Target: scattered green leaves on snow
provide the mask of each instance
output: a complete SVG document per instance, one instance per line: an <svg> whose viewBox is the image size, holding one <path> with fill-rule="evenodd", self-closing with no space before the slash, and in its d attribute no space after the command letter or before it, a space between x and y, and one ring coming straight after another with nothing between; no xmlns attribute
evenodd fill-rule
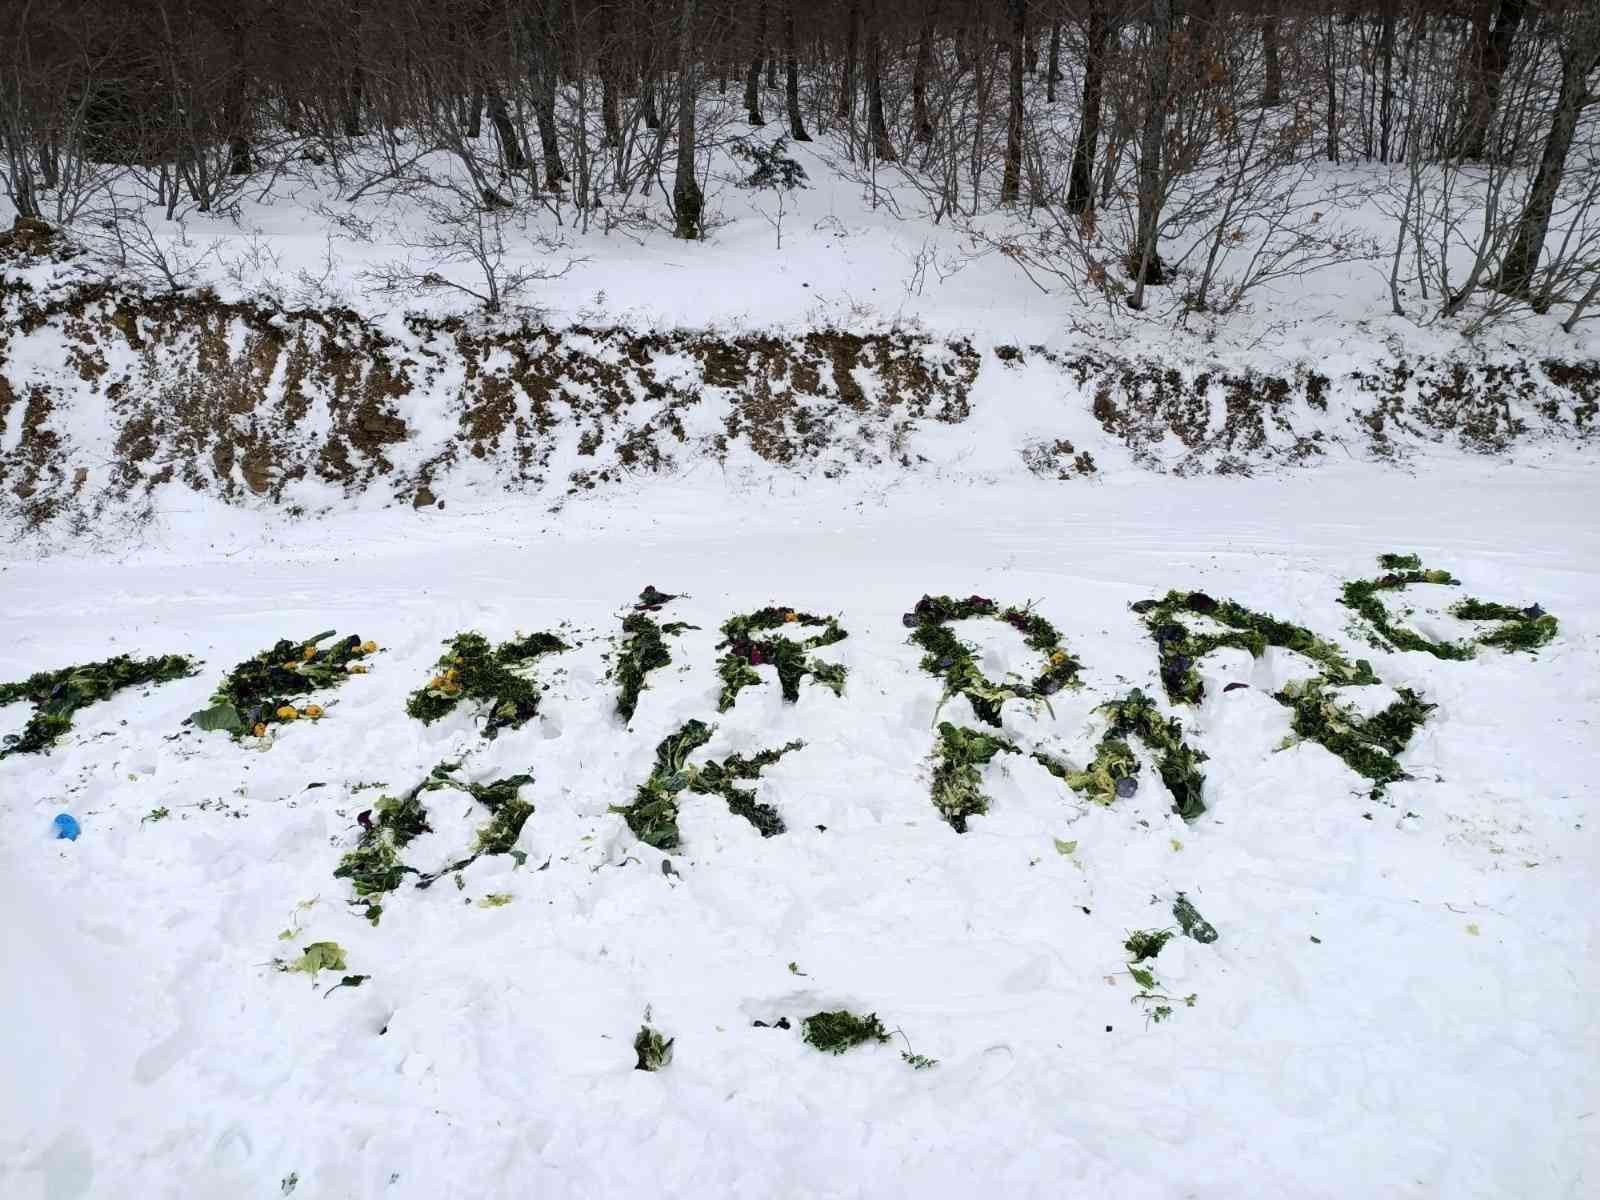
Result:
<svg viewBox="0 0 1600 1200"><path fill-rule="evenodd" d="M1143 1006L1148 1023L1162 1023L1173 1015L1173 1004L1181 1001L1186 1007L1194 1007L1197 1001L1197 992L1181 997L1175 997L1164 992L1164 987L1152 968L1137 966L1139 959L1128 964L1127 972L1139 989L1129 1002Z"/></svg>
<svg viewBox="0 0 1600 1200"><path fill-rule="evenodd" d="M426 685L412 693L407 702L407 713L427 725L448 714L464 699L475 703L485 719L481 733L493 739L502 728L517 728L536 715L543 690L531 674L532 661L545 654L565 651L571 647L554 635L542 632L520 637L493 648L481 634L468 630L447 641L447 650L436 662L436 672Z"/></svg>
<svg viewBox="0 0 1600 1200"><path fill-rule="evenodd" d="M335 991L345 988L358 988L372 977L366 974L350 974L342 977L338 983L328 988L323 994L323 998L327 999Z"/></svg>
<svg viewBox="0 0 1600 1200"><path fill-rule="evenodd" d="M736 786L740 780L756 780L764 768L805 744L799 740L749 757L737 754L699 766L688 765L688 756L710 740L715 728L692 719L657 745L655 766L647 782L638 788L632 805L613 806L611 810L623 816L632 831L642 842L662 850L674 850L681 840L678 827L679 795L686 790L697 795L721 795L731 812L748 820L765 838L784 832L785 825L774 807L757 802L754 791Z"/></svg>
<svg viewBox="0 0 1600 1200"><path fill-rule="evenodd" d="M22 681L0 685L0 707L27 699L35 708L20 734L9 735L0 747L0 758L19 753L39 753L47 751L71 728L75 712L129 687L161 683L194 675L198 664L184 655L170 655L139 659L120 654L106 660L37 673Z"/></svg>
<svg viewBox="0 0 1600 1200"><path fill-rule="evenodd" d="M808 652L842 641L848 636L835 617L824 617L771 605L755 612L730 618L721 628L723 639L716 648L727 651L718 662L718 675L723 684L717 710L723 713L733 706L741 689L761 683L756 667L769 664L776 668L783 698L790 703L798 701L800 680L807 675L832 690L835 695L842 695L847 668L812 656ZM796 641L786 637L760 637L763 633L791 627L797 629L820 628L821 632Z"/></svg>
<svg viewBox="0 0 1600 1200"><path fill-rule="evenodd" d="M280 971L304 973L313 978L321 970L346 971L345 950L338 944L331 941L319 941L305 946L301 955L294 960L275 960L274 964Z"/></svg>

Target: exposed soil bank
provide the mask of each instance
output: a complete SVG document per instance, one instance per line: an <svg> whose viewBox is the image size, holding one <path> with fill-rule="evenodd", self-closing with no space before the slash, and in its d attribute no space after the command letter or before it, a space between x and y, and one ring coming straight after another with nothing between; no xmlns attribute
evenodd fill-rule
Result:
<svg viewBox="0 0 1600 1200"><path fill-rule="evenodd" d="M1337 445L1354 456L1397 457L1434 445L1495 454L1543 439L1591 439L1600 413L1600 361L1386 358L1332 377L1307 364L1287 375L1001 345L990 349L906 333L729 335L411 319L383 325L350 310L282 312L195 295L153 297L93 283L40 293L12 271L0 286L0 514L11 531L91 523L111 510L136 512L169 483L235 503L314 511L351 502L433 504L448 494L511 491L561 496L641 473L667 473L704 460L834 476L863 468L898 470L953 466L952 446L984 447L971 469L1069 480L1123 465L1166 471L1246 473L1276 464L1313 464Z"/></svg>

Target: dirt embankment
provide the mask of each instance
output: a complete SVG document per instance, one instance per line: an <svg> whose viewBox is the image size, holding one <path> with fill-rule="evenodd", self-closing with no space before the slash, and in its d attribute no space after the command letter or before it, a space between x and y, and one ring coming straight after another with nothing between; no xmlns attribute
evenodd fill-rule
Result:
<svg viewBox="0 0 1600 1200"><path fill-rule="evenodd" d="M434 504L453 489L568 494L644 473L669 473L706 458L833 476L864 468L918 470L962 429L981 442L986 420L1004 420L1016 443L987 466L1073 480L1118 462L1180 472L1248 472L1276 464L1313 463L1337 443L1352 453L1387 458L1439 443L1495 454L1535 439L1592 437L1600 410L1600 362L1395 360L1333 378L1307 366L1285 376L1005 346L982 352L969 343L898 333L723 336L414 319L386 327L350 310L275 311L203 295L151 296L92 282L41 293L11 270L0 281L0 516L13 532L64 522L85 527L113 511L136 514L172 483L234 503L308 511L348 502Z"/></svg>

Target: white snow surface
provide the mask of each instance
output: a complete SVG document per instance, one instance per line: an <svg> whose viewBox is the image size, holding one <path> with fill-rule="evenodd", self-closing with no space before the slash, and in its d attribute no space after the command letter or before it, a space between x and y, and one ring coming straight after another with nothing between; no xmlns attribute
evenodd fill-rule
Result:
<svg viewBox="0 0 1600 1200"><path fill-rule="evenodd" d="M190 651L206 659L202 674L87 707L53 754L0 759L0 1194L10 1200L94 1197L1058 1197L1584 1197L1596 1189L1596 787L1600 597L1593 466L1442 460L1423 478L1356 463L1272 480L1124 475L1093 485L802 482L739 489L699 475L577 501L554 516L523 501L347 514L293 524L196 502L135 548L0 563L0 680L122 652ZM1219 653L1203 661L1207 700L1177 714L1208 759L1205 815L1181 822L1147 757L1138 795L1105 808L1078 798L1027 758L1001 755L983 774L993 809L957 835L929 803L936 679L922 671L899 617L926 591L1034 602L1085 664L1085 688L1035 712L1007 703L1006 735L1085 762L1104 724L1093 707L1138 685L1158 696L1153 647L1128 603L1191 587L1309 626L1439 706L1401 757L1413 777L1372 801L1361 778L1314 743L1281 750L1289 715L1269 693L1306 666L1292 655ZM524 865L490 856L423 892L406 885L371 927L332 874L376 795L406 790L446 758L475 780L531 771ZM1536 657L1487 649L1470 663L1374 651L1353 637L1337 589L1389 551L1416 551L1483 599L1542 605L1561 619L1559 638ZM286 727L265 753L181 727L233 665L276 641L331 628L379 641L372 672L323 697L327 719ZM758 784L789 830L766 840L714 798L685 795L673 875L613 812L648 775L657 742L692 717L718 725L697 761L805 740ZM425 728L403 712L448 638L468 628L499 639L561 629L577 648L541 661L542 715L487 742L463 712ZM721 621L771 602L840 616L850 637L825 653L850 668L843 697L809 684L790 706L770 678L719 716L714 646ZM606 660L624 607L644 584L687 594L659 617L692 622L623 729ZM1177 937L1151 963L1175 1012L1148 1022L1121 945L1130 930L1167 927L1180 889L1221 932L1210 946ZM459 856L484 813L463 793L426 793L433 827L404 856L427 870ZM837 1007L876 1013L901 1038L830 1057L801 1042L800 1018ZM339 942L364 986L336 990L270 964L319 939ZM1037 670L1037 654L998 625L981 636L989 675ZM635 1071L632 1040L646 1013L676 1046L663 1072ZM78 842L50 840L59 811L82 821ZM22 726L28 706L0 708L0 734ZM938 1065L915 1071L900 1059L908 1045ZM973 725L960 699L940 715Z"/></svg>

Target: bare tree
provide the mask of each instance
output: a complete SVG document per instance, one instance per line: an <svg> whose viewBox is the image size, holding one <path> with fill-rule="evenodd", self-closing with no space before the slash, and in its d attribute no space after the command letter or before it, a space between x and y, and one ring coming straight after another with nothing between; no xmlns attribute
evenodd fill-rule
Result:
<svg viewBox="0 0 1600 1200"><path fill-rule="evenodd" d="M1084 70L1079 129L1072 159L1070 183L1066 204L1070 212L1082 213L1093 205L1092 177L1099 136L1107 43L1109 35L1106 0L1088 0L1085 35Z"/></svg>
<svg viewBox="0 0 1600 1200"><path fill-rule="evenodd" d="M745 79L744 101L749 124L758 127L765 125L760 109L760 75L766 52L765 48L767 9L766 0L752 0L756 14L753 36L748 51L749 64Z"/></svg>
<svg viewBox="0 0 1600 1200"><path fill-rule="evenodd" d="M799 73L795 39L795 0L785 0L784 41L786 107L792 139L803 142L811 140L806 130L800 106Z"/></svg>
<svg viewBox="0 0 1600 1200"><path fill-rule="evenodd" d="M1174 0L1152 0L1146 24L1148 56L1148 87L1138 159L1138 216L1135 238L1129 254L1129 268L1135 282L1128 304L1136 310L1144 307L1146 285L1164 283L1165 275L1158 248L1161 208L1165 196L1168 171L1164 169L1166 125L1171 79Z"/></svg>
<svg viewBox="0 0 1600 1200"><path fill-rule="evenodd" d="M674 236L686 240L696 240L702 235L704 196L696 176L695 157L697 81L693 42L696 0L681 0L678 40L678 107L676 165L673 190Z"/></svg>
<svg viewBox="0 0 1600 1200"><path fill-rule="evenodd" d="M890 139L885 119L883 102L882 41L875 8L869 19L867 67L868 113L868 128L875 158L881 162L895 162L897 157Z"/></svg>
<svg viewBox="0 0 1600 1200"><path fill-rule="evenodd" d="M1006 144L1000 199L1002 205L1014 204L1018 196L1023 140L1023 73L1024 45L1026 38L1026 0L1008 0L1007 50L1008 54L1008 110Z"/></svg>
<svg viewBox="0 0 1600 1200"><path fill-rule="evenodd" d="M1488 135L1499 98L1502 78L1508 65L1511 48L1525 15L1528 0L1497 0L1492 28L1488 20L1489 0L1477 0L1474 12L1474 47L1476 52L1470 65L1471 102L1459 138L1458 151L1462 158L1480 160L1485 156Z"/></svg>
<svg viewBox="0 0 1600 1200"><path fill-rule="evenodd" d="M1514 242L1507 253L1496 284L1500 290L1514 294L1528 294L1548 231L1551 216L1582 109L1598 101L1587 89L1587 77L1600 66L1600 7L1588 4L1569 17L1561 40L1561 78L1560 87L1534 182L1518 224Z"/></svg>
<svg viewBox="0 0 1600 1200"><path fill-rule="evenodd" d="M406 228L397 238L399 244L422 255L381 263L361 275L371 294L403 298L435 291L455 292L476 301L492 315L535 283L563 277L579 261L571 258L557 266L541 263L517 265L508 263L507 232L514 229L522 242L549 255L560 248L553 240L529 230L527 207L507 202L486 203L467 189L436 180L436 185L420 195L421 210L428 220L420 229ZM459 264L476 268L477 278L467 282L446 270Z"/></svg>
<svg viewBox="0 0 1600 1200"><path fill-rule="evenodd" d="M912 113L913 135L918 143L927 144L932 140L933 132L927 99L928 77L932 61L934 28L931 11L925 11L919 25L917 44L912 80Z"/></svg>

